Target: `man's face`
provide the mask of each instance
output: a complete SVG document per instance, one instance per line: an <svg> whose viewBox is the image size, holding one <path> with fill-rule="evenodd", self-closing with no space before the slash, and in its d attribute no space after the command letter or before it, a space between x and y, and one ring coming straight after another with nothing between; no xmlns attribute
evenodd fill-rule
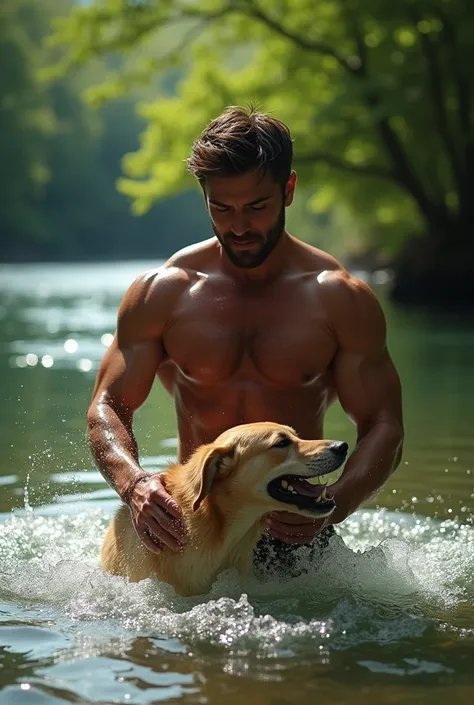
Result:
<svg viewBox="0 0 474 705"><path fill-rule="evenodd" d="M260 265L268 258L284 232L285 224L285 208L292 201L296 175L291 175L284 192L280 184L275 182L269 171L263 176L257 172L247 172L241 175L229 177L212 177L206 180L204 190L213 230L229 259L235 266L243 268L254 268Z"/></svg>

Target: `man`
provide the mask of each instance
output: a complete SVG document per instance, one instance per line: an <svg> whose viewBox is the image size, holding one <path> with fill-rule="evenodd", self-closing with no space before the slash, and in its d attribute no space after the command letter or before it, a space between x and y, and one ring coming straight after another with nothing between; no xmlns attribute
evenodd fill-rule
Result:
<svg viewBox="0 0 474 705"><path fill-rule="evenodd" d="M333 257L296 239L285 230L285 208L292 204L297 176L292 169L292 142L287 125L264 114L231 107L209 125L194 144L187 166L200 182L215 237L178 252L160 269L144 274L131 285L120 307L116 335L100 366L88 416L90 446L101 473L129 506L135 529L149 550L159 552L163 544L178 551L186 542L178 506L167 493L163 476L146 474L139 465L139 454L132 428L133 414L148 396L156 375L174 399L178 426L178 461L184 461L198 445L214 440L224 429L247 422L274 421L292 426L302 438L322 438L325 411L336 397L357 426L357 444L340 479L333 487L337 508L329 518L330 524L340 523L378 490L400 462L403 435L400 382L386 348L384 316L372 291L362 282L352 277ZM269 546L275 548L284 568L301 544L325 542L333 527L280 511L268 517L268 534L256 551L257 563L267 555Z"/></svg>

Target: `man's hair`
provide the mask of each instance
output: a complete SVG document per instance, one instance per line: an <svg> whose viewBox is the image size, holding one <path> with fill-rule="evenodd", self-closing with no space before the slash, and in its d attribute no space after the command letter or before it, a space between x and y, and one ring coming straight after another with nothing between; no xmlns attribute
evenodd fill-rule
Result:
<svg viewBox="0 0 474 705"><path fill-rule="evenodd" d="M293 153L292 141L289 129L283 122L266 114L258 112L252 107L247 110L241 107L230 106L218 117L211 122L193 144L191 154L187 161L189 171L202 183L207 177L218 176L231 176L250 171L270 172L276 182L284 186L290 176Z"/></svg>

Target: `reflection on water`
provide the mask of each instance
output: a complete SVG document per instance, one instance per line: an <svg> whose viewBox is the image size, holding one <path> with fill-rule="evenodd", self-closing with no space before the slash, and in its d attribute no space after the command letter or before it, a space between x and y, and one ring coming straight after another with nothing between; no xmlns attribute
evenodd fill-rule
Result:
<svg viewBox="0 0 474 705"><path fill-rule="evenodd" d="M402 465L375 502L346 521L313 571L296 579L265 584L242 579L230 570L220 576L207 597L179 599L168 586L148 580L136 585L103 574L97 566L98 551L108 519L118 500L93 467L85 443L85 414L97 365L113 337L117 304L126 287L147 264L134 264L3 267L0 271L0 360L3 392L0 407L0 519L0 644L0 705L31 703L114 703L197 702L301 703L322 698L341 704L442 701L472 702L472 650L474 637L474 530L471 526L474 506L474 450L471 401L474 397L474 322L398 311L387 307L389 346L403 380L407 439ZM136 426L143 466L152 471L166 467L176 448L174 415L170 401L158 386L137 416ZM329 413L325 433L354 443L354 430L338 407Z"/></svg>

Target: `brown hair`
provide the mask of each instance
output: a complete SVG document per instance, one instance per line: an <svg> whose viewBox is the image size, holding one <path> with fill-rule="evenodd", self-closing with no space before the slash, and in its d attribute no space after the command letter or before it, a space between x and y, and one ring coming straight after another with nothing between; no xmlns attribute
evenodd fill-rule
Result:
<svg viewBox="0 0 474 705"><path fill-rule="evenodd" d="M263 113L257 112L252 106L247 110L241 107L230 106L207 126L200 136L193 144L191 155L187 161L189 171L202 183L209 176L230 176L250 171L270 171L275 181L284 187L290 175L293 152L292 140L289 129L284 123Z"/></svg>

